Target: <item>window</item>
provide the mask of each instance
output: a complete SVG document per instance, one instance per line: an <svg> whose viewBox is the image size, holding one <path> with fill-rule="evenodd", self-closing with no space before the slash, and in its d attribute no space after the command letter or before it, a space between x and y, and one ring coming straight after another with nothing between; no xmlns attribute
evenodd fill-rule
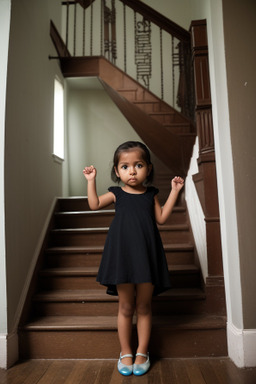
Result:
<svg viewBox="0 0 256 384"><path fill-rule="evenodd" d="M60 82L59 80L55 79L54 90L54 126L53 149L53 155L58 159L64 160L64 91L63 86Z"/></svg>

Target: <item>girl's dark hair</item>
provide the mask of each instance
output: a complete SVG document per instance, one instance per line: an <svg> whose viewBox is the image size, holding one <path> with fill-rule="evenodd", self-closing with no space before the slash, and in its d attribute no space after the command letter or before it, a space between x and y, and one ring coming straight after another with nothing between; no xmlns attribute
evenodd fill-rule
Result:
<svg viewBox="0 0 256 384"><path fill-rule="evenodd" d="M120 178L116 175L115 171L115 167L117 169L121 153L126 152L132 149L138 148L142 150L142 156L143 160L148 164L146 165L151 165L151 171L147 177L146 182L144 183L149 184L153 181L154 173L153 164L151 163L151 159L149 150L148 150L147 146L140 142L136 141L128 141L124 143L120 145L119 145L114 154L113 161L113 166L111 172L111 177L114 182L120 182Z"/></svg>

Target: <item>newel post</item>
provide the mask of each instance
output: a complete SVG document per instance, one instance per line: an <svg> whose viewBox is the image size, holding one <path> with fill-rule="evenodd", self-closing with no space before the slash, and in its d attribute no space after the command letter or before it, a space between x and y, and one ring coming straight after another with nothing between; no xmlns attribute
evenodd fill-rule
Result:
<svg viewBox="0 0 256 384"><path fill-rule="evenodd" d="M199 155L198 160L199 173L193 176L193 178L205 217L207 242L208 272L209 278L216 276L223 276L219 213L216 173L214 141L212 115L211 98L208 59L208 48L207 37L206 20L200 20L191 22L192 55L193 59L195 86L195 94L196 108L195 113L196 119L197 133L199 140Z"/></svg>

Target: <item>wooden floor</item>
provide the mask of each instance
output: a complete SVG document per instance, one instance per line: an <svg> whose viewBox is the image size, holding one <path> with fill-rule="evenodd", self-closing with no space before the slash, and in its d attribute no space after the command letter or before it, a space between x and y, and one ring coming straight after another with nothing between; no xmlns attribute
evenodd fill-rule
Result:
<svg viewBox="0 0 256 384"><path fill-rule="evenodd" d="M137 383L142 384L244 384L256 384L256 368L238 369L228 358L216 359L218 358L202 359L165 359L152 362L151 370L145 375L140 377L133 376L125 377L120 375L116 368L117 361L113 360L31 360L18 363L13 367L6 371L0 369L0 384L111 384L133 384Z"/></svg>

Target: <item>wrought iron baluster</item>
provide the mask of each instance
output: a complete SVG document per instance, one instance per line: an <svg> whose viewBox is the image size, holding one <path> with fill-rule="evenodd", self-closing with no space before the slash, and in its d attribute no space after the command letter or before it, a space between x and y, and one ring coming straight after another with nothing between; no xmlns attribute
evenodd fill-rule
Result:
<svg viewBox="0 0 256 384"><path fill-rule="evenodd" d="M68 45L69 29L69 1L67 1L66 8L66 46L68 49Z"/></svg>
<svg viewBox="0 0 256 384"><path fill-rule="evenodd" d="M112 0L111 3L111 46L112 62L115 63L116 61L117 56L116 39L116 15L115 0Z"/></svg>
<svg viewBox="0 0 256 384"><path fill-rule="evenodd" d="M144 19L144 17L142 21L136 21L135 17L135 63L137 67L137 79L141 79L144 83L145 87L149 89L149 85L151 76L152 68L152 62L151 58L152 56L151 33L151 24L148 20Z"/></svg>
<svg viewBox="0 0 256 384"><path fill-rule="evenodd" d="M83 56L85 56L85 7L83 10Z"/></svg>
<svg viewBox="0 0 256 384"><path fill-rule="evenodd" d="M101 56L103 56L103 38L104 40L103 32L104 16L104 0L101 0L101 10L100 27L100 42L101 52Z"/></svg>
<svg viewBox="0 0 256 384"><path fill-rule="evenodd" d="M127 72L127 47L126 42L127 44L126 38L127 40L126 31L126 6L123 2L123 18L124 34L124 71Z"/></svg>
<svg viewBox="0 0 256 384"><path fill-rule="evenodd" d="M77 3L75 3L74 6L74 28L73 43L73 56L76 56L76 27L77 11Z"/></svg>
<svg viewBox="0 0 256 384"><path fill-rule="evenodd" d="M164 89L163 72L163 49L162 32L162 28L160 28L160 67L161 75L160 73L161 79L161 98L163 101L164 95Z"/></svg>
<svg viewBox="0 0 256 384"><path fill-rule="evenodd" d="M137 15L135 11L134 12L134 41L135 51L136 51L136 33L137 19ZM139 79L138 70L136 70L136 80L138 81ZM135 56L136 56L136 52L135 52ZM136 63L136 59L135 57L135 61Z"/></svg>
<svg viewBox="0 0 256 384"><path fill-rule="evenodd" d="M106 58L106 54L108 58L110 61L110 40L109 29L110 11L106 4L106 0L104 2L104 55Z"/></svg>
<svg viewBox="0 0 256 384"><path fill-rule="evenodd" d="M90 54L92 57L93 51L93 3L91 3L91 18L90 33Z"/></svg>
<svg viewBox="0 0 256 384"><path fill-rule="evenodd" d="M174 38L172 35L172 48L171 52L172 52L171 56L173 57L171 57L172 63L172 105L174 108L175 102L175 80L174 63Z"/></svg>

